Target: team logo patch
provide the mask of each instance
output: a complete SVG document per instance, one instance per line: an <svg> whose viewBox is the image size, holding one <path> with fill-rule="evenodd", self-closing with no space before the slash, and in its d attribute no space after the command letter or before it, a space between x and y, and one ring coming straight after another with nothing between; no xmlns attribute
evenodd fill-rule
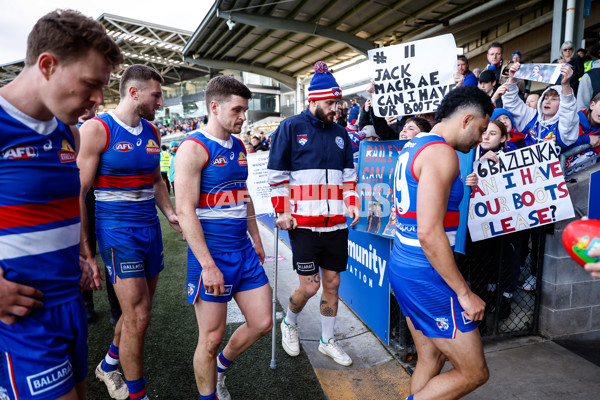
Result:
<svg viewBox="0 0 600 400"><path fill-rule="evenodd" d="M155 141L151 139L148 142L147 146L146 144L146 149L147 153L152 154L159 154L160 152L160 148L156 141Z"/></svg>
<svg viewBox="0 0 600 400"><path fill-rule="evenodd" d="M33 375L27 377L27 381L31 395L37 395L66 383L73 375L73 371L71 363L68 360L63 363L40 373Z"/></svg>
<svg viewBox="0 0 600 400"><path fill-rule="evenodd" d="M196 286L194 284L190 283L188 283L187 288L187 292L188 296L192 296L195 291Z"/></svg>
<svg viewBox="0 0 600 400"><path fill-rule="evenodd" d="M243 151L239 153L238 162L240 166L246 166L248 165L246 156Z"/></svg>
<svg viewBox="0 0 600 400"><path fill-rule="evenodd" d="M468 324L472 323L473 321L468 319L465 315L465 311L461 312L461 317L462 315L463 322L465 325Z"/></svg>
<svg viewBox="0 0 600 400"><path fill-rule="evenodd" d="M128 152L134 149L134 145L128 142L120 142L116 144L113 146L114 150L121 152Z"/></svg>
<svg viewBox="0 0 600 400"><path fill-rule="evenodd" d="M142 139L140 138L139 137L136 143L136 146L140 146L142 143Z"/></svg>
<svg viewBox="0 0 600 400"><path fill-rule="evenodd" d="M15 160L36 158L38 156L38 152L35 147L27 146L20 146L16 147L10 148L2 152L2 159L10 159Z"/></svg>
<svg viewBox="0 0 600 400"><path fill-rule="evenodd" d="M233 160L235 156L233 152L231 152L229 157L231 161L232 160Z"/></svg>
<svg viewBox="0 0 600 400"><path fill-rule="evenodd" d="M219 295L218 297L229 296L232 294L232 285L224 285L224 289L225 291L224 293ZM212 296L214 296L214 293L209 293L205 288L205 295Z"/></svg>
<svg viewBox="0 0 600 400"><path fill-rule="evenodd" d="M335 139L335 141L337 145L340 149L343 149L344 147L344 142L342 138L338 136Z"/></svg>
<svg viewBox="0 0 600 400"><path fill-rule="evenodd" d="M341 97L342 93L340 88L336 87L334 87L333 89L332 87L332 92L335 97Z"/></svg>
<svg viewBox="0 0 600 400"><path fill-rule="evenodd" d="M144 270L144 265L143 261L135 261L133 262L126 262L120 263L121 273L130 273L139 272Z"/></svg>
<svg viewBox="0 0 600 400"><path fill-rule="evenodd" d="M75 151L68 141L63 139L62 144L62 148L59 152L60 161L63 163L68 162L72 162L76 160L76 156Z"/></svg>
<svg viewBox="0 0 600 400"><path fill-rule="evenodd" d="M297 141L300 145L304 146L308 141L308 137L307 134L299 134L301 135L297 135Z"/></svg>
<svg viewBox="0 0 600 400"><path fill-rule="evenodd" d="M444 331L448 330L449 326L448 319L446 318L436 318L435 320L438 328L442 331Z"/></svg>
<svg viewBox="0 0 600 400"><path fill-rule="evenodd" d="M314 262L308 262L304 263L298 262L297 265L297 270L299 271L303 271L307 272L310 271L314 271L316 270Z"/></svg>
<svg viewBox="0 0 600 400"><path fill-rule="evenodd" d="M226 157L222 156L219 156L214 159L212 164L216 166L223 166L227 165L229 161L228 160Z"/></svg>

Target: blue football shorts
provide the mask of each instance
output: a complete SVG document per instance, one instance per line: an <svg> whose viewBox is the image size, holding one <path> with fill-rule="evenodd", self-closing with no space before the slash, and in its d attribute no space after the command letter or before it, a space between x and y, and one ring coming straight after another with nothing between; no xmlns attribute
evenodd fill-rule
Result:
<svg viewBox="0 0 600 400"><path fill-rule="evenodd" d="M421 266L415 266L399 263L392 255L390 267L390 282L399 305L404 315L410 318L415 328L423 333L426 337L447 338L455 338L457 330L468 332L477 328L477 322L467 319L464 314L464 310L459 303L456 294L433 267Z"/></svg>
<svg viewBox="0 0 600 400"><path fill-rule="evenodd" d="M68 393L76 383L83 381L86 377L88 368L88 330L85 309L80 295L75 300L49 308L43 308L25 317L20 317L14 325L7 325L0 321L0 399L18 400L45 400L54 399Z"/></svg>
<svg viewBox="0 0 600 400"><path fill-rule="evenodd" d="M187 291L187 299L189 304L195 304L199 296L203 301L225 303L230 301L235 293L249 290L261 287L268 283L268 279L258 256L254 249L251 245L241 251L216 253L211 255L215 263L223 275L225 284L225 293L217 296L206 291L201 281L202 268L189 246L188 250Z"/></svg>
<svg viewBox="0 0 600 400"><path fill-rule="evenodd" d="M164 257L160 224L147 227L100 229L96 230L97 239L102 259L106 266L108 275L112 283L116 283L116 277L123 279L134 277L144 277L149 279L159 274L164 268Z"/></svg>

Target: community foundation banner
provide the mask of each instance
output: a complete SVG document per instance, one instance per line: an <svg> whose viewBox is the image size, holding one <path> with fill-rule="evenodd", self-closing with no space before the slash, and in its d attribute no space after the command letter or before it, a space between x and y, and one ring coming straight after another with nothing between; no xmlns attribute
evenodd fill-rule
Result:
<svg viewBox="0 0 600 400"><path fill-rule="evenodd" d="M574 217L574 211L560 165L554 142L549 141L499 155L499 163L486 160L475 162L474 171L479 177L478 186L473 189L469 206L469 214L468 225L472 241L477 241L539 226Z"/></svg>
<svg viewBox="0 0 600 400"><path fill-rule="evenodd" d="M456 44L454 38L451 34L374 49L367 52L372 65L374 85L374 91L372 103L375 115L380 117L393 116L399 116L435 112L444 96L455 87L453 75L457 68Z"/></svg>

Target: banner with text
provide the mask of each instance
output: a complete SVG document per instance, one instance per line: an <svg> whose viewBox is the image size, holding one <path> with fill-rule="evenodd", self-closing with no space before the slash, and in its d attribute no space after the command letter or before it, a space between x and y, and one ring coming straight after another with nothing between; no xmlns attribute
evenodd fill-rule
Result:
<svg viewBox="0 0 600 400"><path fill-rule="evenodd" d="M369 59L372 65L374 85L374 92L372 102L375 115L380 117L409 115L436 111L442 98L455 86L453 75L457 69L456 43L452 34L447 34L441 36L374 49L368 51Z"/></svg>
<svg viewBox="0 0 600 400"><path fill-rule="evenodd" d="M478 185L473 189L469 206L468 226L472 240L477 241L539 226L574 217L573 207L560 165L554 141L548 141L506 153L500 153L498 163L487 160L475 162L474 171L479 177Z"/></svg>

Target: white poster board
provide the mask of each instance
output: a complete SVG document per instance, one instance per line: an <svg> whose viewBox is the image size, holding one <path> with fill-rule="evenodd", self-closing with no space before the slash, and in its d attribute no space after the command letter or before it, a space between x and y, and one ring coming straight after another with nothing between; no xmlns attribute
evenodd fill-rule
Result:
<svg viewBox="0 0 600 400"><path fill-rule="evenodd" d="M563 64L543 64L520 64L519 70L515 71L515 78L552 84L556 83L561 73L561 68Z"/></svg>
<svg viewBox="0 0 600 400"><path fill-rule="evenodd" d="M554 141L547 141L506 153L500 153L498 163L487 160L474 162L474 171L478 176L478 185L473 189L469 206L468 227L473 242L539 226L574 217L574 211L558 158Z"/></svg>
<svg viewBox="0 0 600 400"><path fill-rule="evenodd" d="M453 76L457 69L457 57L455 40L452 34L446 34L441 36L374 49L368 51L369 60L372 64L373 78L375 89L372 99L372 104L375 115L380 117L393 116L400 116L423 113L428 113L436 111L442 99L455 85Z"/></svg>
<svg viewBox="0 0 600 400"><path fill-rule="evenodd" d="M271 190L268 182L267 165L269 157L269 152L260 152L256 153L251 153L247 155L248 167L247 189L249 194L252 198L256 214L266 214L274 212L271 200Z"/></svg>

